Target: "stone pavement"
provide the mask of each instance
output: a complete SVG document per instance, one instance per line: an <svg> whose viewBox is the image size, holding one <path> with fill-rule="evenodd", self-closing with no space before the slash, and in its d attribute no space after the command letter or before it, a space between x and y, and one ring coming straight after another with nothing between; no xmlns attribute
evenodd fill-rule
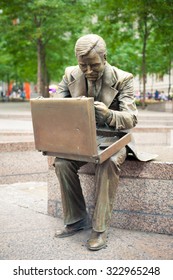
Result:
<svg viewBox="0 0 173 280"><path fill-rule="evenodd" d="M56 229L63 226L62 220L47 215L47 159L38 152L33 149L33 146L29 146L24 150L10 148L11 143L20 139L22 144L25 135L26 142L30 141L32 144L32 129L30 117L29 103L16 104L12 103L0 103L0 145L6 144L0 154L0 254L0 259L3 260L173 260L173 238L169 235L140 232L136 231L124 230L116 228L110 228L107 248L97 252L91 252L87 250L85 243L89 236L90 231L82 231L74 236L64 239L58 239L54 238L54 233ZM25 146L21 144L21 148ZM142 113L148 115L144 112Z"/></svg>
<svg viewBox="0 0 173 280"><path fill-rule="evenodd" d="M173 240L172 236L166 235L124 230L116 228L110 228L107 248L97 252L89 252L85 246L86 240L88 239L90 231L82 231L71 237L63 239L57 239L53 237L56 229L63 226L62 220L48 216L47 213L47 189L46 182L42 181L38 182L29 182L21 183L20 181L17 183L0 185L0 259L3 260L86 260L173 260Z"/></svg>

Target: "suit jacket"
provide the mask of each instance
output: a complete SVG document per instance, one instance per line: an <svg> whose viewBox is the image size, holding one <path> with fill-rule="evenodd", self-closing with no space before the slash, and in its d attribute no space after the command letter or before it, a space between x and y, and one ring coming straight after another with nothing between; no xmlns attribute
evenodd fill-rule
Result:
<svg viewBox="0 0 173 280"><path fill-rule="evenodd" d="M109 125L117 130L128 131L134 127L137 123L137 110L134 97L133 80L133 76L132 74L119 69L106 63L105 68L103 73L101 90L96 100L104 103L108 108L112 110L113 115L112 120ZM65 73L61 82L59 83L58 88L57 95L62 98L71 97L87 96L87 89L85 76L78 66L72 66L66 68ZM128 151L140 160L145 161L153 159L153 155L149 154L141 154L137 153L136 147L133 140L128 146Z"/></svg>

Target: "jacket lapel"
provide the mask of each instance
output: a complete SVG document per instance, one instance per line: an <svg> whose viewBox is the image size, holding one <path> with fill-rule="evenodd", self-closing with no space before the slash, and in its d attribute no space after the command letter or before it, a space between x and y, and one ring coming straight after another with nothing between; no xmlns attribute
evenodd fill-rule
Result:
<svg viewBox="0 0 173 280"><path fill-rule="evenodd" d="M117 79L113 70L113 69L110 64L106 63L105 70L103 74L103 83L101 92L99 97L99 101L100 101L106 104L108 108L110 106L113 100L119 91L114 88L114 87L117 82Z"/></svg>
<svg viewBox="0 0 173 280"><path fill-rule="evenodd" d="M107 107L109 107L114 99L118 92L115 88L109 86L104 84L102 87L102 89L99 97L99 101L104 103Z"/></svg>
<svg viewBox="0 0 173 280"><path fill-rule="evenodd" d="M81 68L76 67L71 73L72 77L72 80L70 84L69 82L69 89L72 96L73 97L86 96L87 94L86 84L85 77L80 69Z"/></svg>

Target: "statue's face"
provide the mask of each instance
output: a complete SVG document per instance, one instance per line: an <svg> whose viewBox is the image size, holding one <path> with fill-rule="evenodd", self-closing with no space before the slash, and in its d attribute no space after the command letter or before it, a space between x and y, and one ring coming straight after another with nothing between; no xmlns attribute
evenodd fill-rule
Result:
<svg viewBox="0 0 173 280"><path fill-rule="evenodd" d="M78 63L81 70L84 74L87 79L92 81L96 81L101 73L102 73L105 67L105 65L106 59L95 52L91 52L86 55L78 57Z"/></svg>

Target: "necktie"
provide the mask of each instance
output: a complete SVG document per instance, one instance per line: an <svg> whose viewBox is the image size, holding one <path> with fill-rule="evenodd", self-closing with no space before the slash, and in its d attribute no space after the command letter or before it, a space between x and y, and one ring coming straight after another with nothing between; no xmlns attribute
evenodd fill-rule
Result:
<svg viewBox="0 0 173 280"><path fill-rule="evenodd" d="M90 80L87 81L88 87L88 97L95 97L95 90L96 92L95 87L95 81L88 81Z"/></svg>

